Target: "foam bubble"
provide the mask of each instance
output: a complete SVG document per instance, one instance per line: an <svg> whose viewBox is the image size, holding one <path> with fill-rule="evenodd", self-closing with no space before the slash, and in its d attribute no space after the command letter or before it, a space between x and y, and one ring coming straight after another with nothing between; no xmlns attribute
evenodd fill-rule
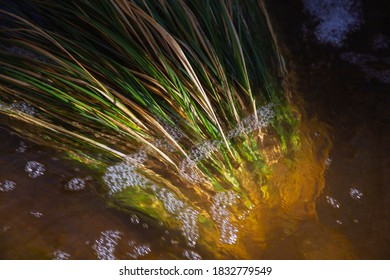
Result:
<svg viewBox="0 0 390 280"><path fill-rule="evenodd" d="M351 52L341 53L340 57L344 60L352 64L358 65L362 71L366 74L367 78L374 79L378 80L383 83L390 83L390 57L373 56L375 55L356 53ZM381 69L376 69L371 65L376 65L374 64L381 65Z"/></svg>
<svg viewBox="0 0 390 280"><path fill-rule="evenodd" d="M388 37L382 34L378 34L374 35L371 41L372 47L374 51L379 51L383 50L388 49L390 45L390 41Z"/></svg>
<svg viewBox="0 0 390 280"><path fill-rule="evenodd" d="M189 207L185 209L183 210L185 211L180 212L179 217L178 217L182 224L181 228L183 236L187 239L187 244L193 248L196 244L197 240L199 237L199 232L198 225L197 221L199 213L195 210Z"/></svg>
<svg viewBox="0 0 390 280"><path fill-rule="evenodd" d="M18 102L12 103L10 106L10 108L14 109L29 115L31 116L35 116L38 114L38 110L35 107L28 103L24 101L20 101Z"/></svg>
<svg viewBox="0 0 390 280"><path fill-rule="evenodd" d="M213 198L213 203L210 209L210 213L213 219L216 223L219 229L220 233L220 239L219 239L221 243L229 244L233 244L237 241L238 228L231 222L231 218L230 213L228 210L228 206L232 206L236 204L239 197L238 195L231 191L227 191L229 192L225 192L217 193Z"/></svg>
<svg viewBox="0 0 390 280"><path fill-rule="evenodd" d="M53 256L53 260L68 260L70 256L71 255L67 253L60 250L55 250L52 254Z"/></svg>
<svg viewBox="0 0 390 280"><path fill-rule="evenodd" d="M337 209L341 207L341 205L335 198L328 196L326 196L326 199L327 203L331 205L332 207Z"/></svg>
<svg viewBox="0 0 390 280"><path fill-rule="evenodd" d="M185 250L183 253L183 256L190 260L202 260L202 257L197 253L193 251L189 250Z"/></svg>
<svg viewBox="0 0 390 280"><path fill-rule="evenodd" d="M70 191L76 191L83 190L85 188L86 184L85 180L84 180L80 178L76 177L77 178L73 178L66 183L64 189Z"/></svg>
<svg viewBox="0 0 390 280"><path fill-rule="evenodd" d="M25 167L25 170L30 178L36 178L40 176L44 175L45 169L44 165L38 162L34 161L28 161Z"/></svg>
<svg viewBox="0 0 390 280"><path fill-rule="evenodd" d="M359 200L362 199L363 195L363 192L356 188L350 188L349 193L351 198L355 200Z"/></svg>
<svg viewBox="0 0 390 280"><path fill-rule="evenodd" d="M120 163L113 166L108 167L103 177L103 179L112 194L120 191L128 187L135 186L146 187L147 180L142 176L135 171L134 170L134 166L124 163Z"/></svg>
<svg viewBox="0 0 390 280"><path fill-rule="evenodd" d="M134 259L137 259L141 257L145 256L151 252L151 249L149 245L147 244L135 245L137 244L133 241L131 241L130 240L129 245L132 249L132 252L128 253L129 256Z"/></svg>
<svg viewBox="0 0 390 280"><path fill-rule="evenodd" d="M304 9L313 17L317 25L314 32L317 40L321 43L337 47L341 47L350 33L359 29L362 23L362 9L360 0L302 0L304 5Z"/></svg>
<svg viewBox="0 0 390 280"><path fill-rule="evenodd" d="M27 148L26 142L25 144L22 140L19 144L19 147L14 150L18 153L22 153L26 152Z"/></svg>
<svg viewBox="0 0 390 280"><path fill-rule="evenodd" d="M8 180L4 180L3 182L0 182L0 191L3 192L8 192L14 190L16 187L16 183L12 181Z"/></svg>
<svg viewBox="0 0 390 280"><path fill-rule="evenodd" d="M39 218L43 216L43 213L42 213L38 211L31 211L30 214L37 218Z"/></svg>
<svg viewBox="0 0 390 280"><path fill-rule="evenodd" d="M166 210L171 214L178 214L183 208L185 204L181 200L177 199L175 195L171 192L166 189L163 189L157 193L157 196L163 204Z"/></svg>
<svg viewBox="0 0 390 280"><path fill-rule="evenodd" d="M109 230L102 232L101 231L100 239L96 240L92 248L93 248L99 260L115 260L116 258L114 254L116 245L117 245L118 240L122 238L121 237L122 233L120 231Z"/></svg>

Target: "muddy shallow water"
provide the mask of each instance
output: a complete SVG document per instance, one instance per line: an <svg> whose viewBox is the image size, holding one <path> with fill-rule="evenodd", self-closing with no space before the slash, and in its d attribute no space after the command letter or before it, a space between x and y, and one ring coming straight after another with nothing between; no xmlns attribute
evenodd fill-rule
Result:
<svg viewBox="0 0 390 280"><path fill-rule="evenodd" d="M303 116L302 133L302 151L297 157L294 171L286 170L282 165L275 168L277 179L272 184L279 191L275 199L264 200L268 203L256 206L241 232L242 236L239 245L230 247L228 258L283 259L390 259L390 193L388 189L390 156L388 152L389 134L389 84L383 79L389 69L389 47L375 48L369 38L372 30L390 38L386 31L372 19L383 15L368 4L365 8L366 21L361 30L353 35L344 47L337 48L319 45L313 36L302 31L301 21L308 21L299 0L286 5L283 1L275 1L275 5L270 9L286 60L289 73L286 84L291 99L299 108ZM7 119L1 118L0 130L0 259L166 259L177 258L184 259L213 258L214 254L187 246L180 233L167 230L163 225L149 223L136 214L125 213L110 207L100 192L96 175L78 163L63 159L63 153L30 142L7 129Z"/></svg>

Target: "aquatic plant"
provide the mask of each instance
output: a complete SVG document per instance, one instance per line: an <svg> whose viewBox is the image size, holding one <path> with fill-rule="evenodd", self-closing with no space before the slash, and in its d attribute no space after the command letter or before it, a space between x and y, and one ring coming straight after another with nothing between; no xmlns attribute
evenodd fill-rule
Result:
<svg viewBox="0 0 390 280"><path fill-rule="evenodd" d="M216 244L235 244L238 237L238 224L267 192L267 181L270 175L271 151L286 152L297 141L294 131L295 120L292 116L282 88L283 61L277 48L262 0L239 1L229 0L207 1L162 0L158 1L126 0L105 0L51 1L25 0L23 11L13 12L1 11L8 21L1 28L0 65L0 113L10 117L10 126L34 140L65 150L72 158L83 162L101 174L103 190L110 204L123 210L140 213L146 218L164 223L167 227L181 231L189 246L200 245L212 251Z"/></svg>

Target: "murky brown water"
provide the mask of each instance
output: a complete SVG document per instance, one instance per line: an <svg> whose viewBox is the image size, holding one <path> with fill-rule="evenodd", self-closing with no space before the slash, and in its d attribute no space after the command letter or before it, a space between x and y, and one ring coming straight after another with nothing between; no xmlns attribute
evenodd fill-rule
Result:
<svg viewBox="0 0 390 280"><path fill-rule="evenodd" d="M390 160L388 152L389 134L389 85L375 79L366 79L366 73L357 66L343 60L340 55L350 51L361 53L373 51L363 47L334 51L309 42L304 43L290 34L299 34L301 26L293 20L301 17L301 7L294 5L279 7L277 3L273 9L273 17L280 23L276 29L285 43L284 50L289 70L288 86L294 103L299 105L302 115L301 150L290 164L294 168L286 169L286 163L274 165L274 177L266 193L259 192L263 202L255 207L240 230L240 238L238 243L227 248L215 248L227 250L226 258L279 259L390 259L390 193L388 189ZM0 131L0 224L0 259L47 259L58 258L81 259L112 258L127 259L214 258L216 254L188 247L179 232L168 231L161 225L151 224L134 215L110 208L102 195L97 192L96 175L74 162L64 160L61 153L29 142L6 129L6 120L1 118ZM70 190L69 182L76 177L83 181L71 181L82 190ZM357 36L352 43L365 40ZM389 57L388 52L374 54ZM362 38L369 31L363 30Z"/></svg>

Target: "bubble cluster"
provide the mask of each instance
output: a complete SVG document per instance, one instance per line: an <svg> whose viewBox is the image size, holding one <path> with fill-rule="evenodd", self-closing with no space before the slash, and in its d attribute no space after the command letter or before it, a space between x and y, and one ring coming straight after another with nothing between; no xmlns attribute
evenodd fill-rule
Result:
<svg viewBox="0 0 390 280"><path fill-rule="evenodd" d="M43 216L43 213L42 213L38 211L30 211L30 214L37 218L39 218Z"/></svg>
<svg viewBox="0 0 390 280"><path fill-rule="evenodd" d="M332 207L337 209L341 207L341 205L335 198L328 196L326 196L326 199L327 203L331 205Z"/></svg>
<svg viewBox="0 0 390 280"><path fill-rule="evenodd" d="M50 60L46 57L39 54L28 49L15 46L10 46L12 47L7 47L6 50L14 54L27 58L43 62L49 62L52 60Z"/></svg>
<svg viewBox="0 0 390 280"><path fill-rule="evenodd" d="M38 114L38 110L34 107L28 103L23 101L19 101L11 104L10 107L11 108L18 111L22 112L31 116L35 116Z"/></svg>
<svg viewBox="0 0 390 280"><path fill-rule="evenodd" d="M362 191L361 191L356 188L350 188L349 193L350 197L353 199L358 201L358 200L362 199L363 195Z"/></svg>
<svg viewBox="0 0 390 280"><path fill-rule="evenodd" d="M348 34L360 28L362 21L362 9L360 0L303 0L304 8L313 18L317 25L314 33L317 40L321 43L337 47L341 47L346 39Z"/></svg>
<svg viewBox="0 0 390 280"><path fill-rule="evenodd" d="M177 199L175 195L171 192L166 189L163 189L157 193L157 197L162 201L165 208L170 214L177 214L182 210L185 205L181 200Z"/></svg>
<svg viewBox="0 0 390 280"><path fill-rule="evenodd" d="M136 214L132 214L130 217L130 220L132 224L139 224L140 222L140 220Z"/></svg>
<svg viewBox="0 0 390 280"><path fill-rule="evenodd" d="M73 178L66 183L64 187L65 190L72 191L76 191L83 190L85 188L86 184L85 180L77 177L75 178Z"/></svg>
<svg viewBox="0 0 390 280"><path fill-rule="evenodd" d="M183 256L190 260L202 260L202 257L197 253L193 251L189 250L185 250L183 253Z"/></svg>
<svg viewBox="0 0 390 280"><path fill-rule="evenodd" d="M208 181L199 171L196 167L198 162L205 159L209 158L223 143L223 141L205 141L190 148L188 157L181 161L179 165L180 171L180 175L185 179L190 182L195 183L203 183ZM264 127L267 127L272 119L274 118L275 114L272 103L270 103L261 107L257 110L255 114L250 115L245 118L233 129L226 134L228 139L234 138L246 133L247 134Z"/></svg>
<svg viewBox="0 0 390 280"><path fill-rule="evenodd" d="M146 187L147 180L143 176L139 174L134 170L134 166L132 166L126 163L119 163L119 164L108 167L103 177L105 183L110 190L111 194L121 191L128 187L135 186Z"/></svg>
<svg viewBox="0 0 390 280"><path fill-rule="evenodd" d="M379 51L387 49L390 47L390 39L386 36L382 34L376 34L372 39L371 41L372 47L374 51Z"/></svg>
<svg viewBox="0 0 390 280"><path fill-rule="evenodd" d="M182 225L181 228L183 236L187 239L187 244L193 248L196 244L197 240L199 237L199 232L198 225L197 221L199 213L195 210L189 207L188 207L181 211L180 213L178 217L178 218Z"/></svg>
<svg viewBox="0 0 390 280"><path fill-rule="evenodd" d="M340 55L341 59L342 59L352 64L358 65L361 71L365 74L368 79L375 79L383 83L390 84L390 58L388 57L377 56L369 54L365 54L350 52L345 52ZM375 64L382 66L379 68L378 67L374 68Z"/></svg>
<svg viewBox="0 0 390 280"><path fill-rule="evenodd" d="M157 196L163 204L165 209L176 218L180 222L181 226L181 230L183 235L186 239L189 246L195 246L199 235L199 231L197 221L199 213L196 210L189 206L179 199L178 199L176 195L167 189L163 189L157 192Z"/></svg>
<svg viewBox="0 0 390 280"><path fill-rule="evenodd" d="M16 187L16 183L12 181L8 180L4 180L3 182L0 182L0 191L3 192L8 192L14 190Z"/></svg>
<svg viewBox="0 0 390 280"><path fill-rule="evenodd" d="M26 142L25 144L23 141L21 141L18 148L17 148L14 150L18 153L22 153L26 152L27 148Z"/></svg>
<svg viewBox="0 0 390 280"><path fill-rule="evenodd" d="M109 230L102 232L101 231L100 239L96 240L92 248L93 248L96 254L98 259L103 260L115 260L116 258L114 254L116 245L117 247L118 241L121 237L122 233L120 231Z"/></svg>
<svg viewBox="0 0 390 280"><path fill-rule="evenodd" d="M38 162L34 161L28 161L25 167L25 170L30 178L36 178L40 176L44 175L45 169L44 165Z"/></svg>
<svg viewBox="0 0 390 280"><path fill-rule="evenodd" d="M236 204L239 197L238 195L231 191L227 191L229 192L225 192L217 193L213 198L213 203L210 210L210 213L213 219L216 223L220 232L220 239L219 239L221 243L230 244L234 244L237 239L238 230L236 226L232 223L231 218L230 211L229 213L228 207Z"/></svg>
<svg viewBox="0 0 390 280"><path fill-rule="evenodd" d="M151 250L150 246L146 244L140 245L135 245L137 244L133 241L131 241L128 243L131 248L132 248L132 251L129 253L127 255L134 259L137 259L141 257L145 256L151 252Z"/></svg>
<svg viewBox="0 0 390 280"><path fill-rule="evenodd" d="M70 258L70 254L67 253L60 250L56 250L52 253L53 257L53 260L68 260Z"/></svg>

